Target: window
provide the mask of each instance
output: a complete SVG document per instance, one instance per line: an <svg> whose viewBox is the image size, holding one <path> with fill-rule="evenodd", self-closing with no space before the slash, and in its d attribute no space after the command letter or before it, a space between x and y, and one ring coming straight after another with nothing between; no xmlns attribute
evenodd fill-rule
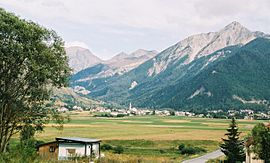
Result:
<svg viewBox="0 0 270 163"><path fill-rule="evenodd" d="M76 149L66 149L69 156L70 154L71 156L75 155L76 151Z"/></svg>
<svg viewBox="0 0 270 163"><path fill-rule="evenodd" d="M54 146L50 146L49 148L49 152L55 152L55 147Z"/></svg>

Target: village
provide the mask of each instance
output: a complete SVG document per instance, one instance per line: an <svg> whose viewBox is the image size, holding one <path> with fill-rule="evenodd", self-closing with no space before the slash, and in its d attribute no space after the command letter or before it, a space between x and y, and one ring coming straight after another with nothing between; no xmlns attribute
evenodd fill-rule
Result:
<svg viewBox="0 0 270 163"><path fill-rule="evenodd" d="M71 108L73 109L69 109L65 107L62 107L57 110L60 112L66 112L73 111L77 112L88 111L93 115L96 117L116 117L137 116L147 116L151 115L162 116L182 116L189 117L210 118L217 118L228 119L232 117L235 117L239 119L256 120L266 120L270 119L270 111L264 111L266 112L259 111L255 111L251 109L242 109L240 110L232 109L225 111L221 109L202 112L182 111L170 109L153 109L139 108L133 107L131 103L130 104L128 108L110 108L105 107L83 108L76 105Z"/></svg>

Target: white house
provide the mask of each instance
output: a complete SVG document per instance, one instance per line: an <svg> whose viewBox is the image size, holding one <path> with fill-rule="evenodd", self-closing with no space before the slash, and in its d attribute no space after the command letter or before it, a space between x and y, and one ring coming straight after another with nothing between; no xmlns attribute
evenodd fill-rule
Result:
<svg viewBox="0 0 270 163"><path fill-rule="evenodd" d="M63 160L67 160L74 157L82 157L99 158L100 156L100 144L101 140L95 139L84 138L72 137L59 137L55 139L57 140L56 141L43 144L38 147L38 151L40 156L45 157L53 157L54 159Z"/></svg>

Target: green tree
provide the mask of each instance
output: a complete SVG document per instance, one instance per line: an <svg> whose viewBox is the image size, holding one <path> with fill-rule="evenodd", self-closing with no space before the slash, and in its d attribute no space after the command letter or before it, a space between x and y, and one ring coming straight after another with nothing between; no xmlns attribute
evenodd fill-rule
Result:
<svg viewBox="0 0 270 163"><path fill-rule="evenodd" d="M67 62L68 60L65 51L63 47L64 43L60 37L53 31L44 28L35 23L21 19L14 15L0 8L0 154L6 151L7 145L12 135L13 135L21 131L25 126L30 125L34 126L35 130L42 130L45 123L47 123L54 118L58 118L56 111L45 107L45 104L49 99L52 87L61 87L66 85L70 74L70 69Z"/></svg>
<svg viewBox="0 0 270 163"><path fill-rule="evenodd" d="M255 153L257 157L265 161L265 163L270 163L270 129L262 123L258 123L252 130L252 137L253 141L252 144L253 148L252 149L254 153Z"/></svg>
<svg viewBox="0 0 270 163"><path fill-rule="evenodd" d="M25 125L25 127L24 125L20 133L20 141L22 142L28 140L32 138L34 138L35 132L35 130L33 126L29 125Z"/></svg>
<svg viewBox="0 0 270 163"><path fill-rule="evenodd" d="M36 148L37 142L34 137L35 133L35 129L34 127L30 125L26 125L25 127L24 125L20 133L20 144L16 145L18 146L16 147L18 151L16 152L21 151L15 155L17 155L16 160L16 161L21 162L34 162L37 156ZM10 159L9 161L11 161Z"/></svg>
<svg viewBox="0 0 270 163"><path fill-rule="evenodd" d="M239 140L239 138L240 132L238 132L238 128L236 123L235 118L232 118L231 124L230 124L226 134L224 135L228 137L228 139L223 139L222 137L223 142L224 143L220 145L221 150L226 156L227 162L232 163L234 163L238 161L244 161L245 157L244 145L242 140Z"/></svg>

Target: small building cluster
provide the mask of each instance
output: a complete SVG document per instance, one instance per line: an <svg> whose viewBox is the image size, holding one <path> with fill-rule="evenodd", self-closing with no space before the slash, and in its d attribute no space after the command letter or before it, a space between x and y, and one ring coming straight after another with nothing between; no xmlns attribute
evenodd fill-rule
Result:
<svg viewBox="0 0 270 163"><path fill-rule="evenodd" d="M164 110L157 110L143 109L139 109L132 107L127 108L129 109L112 109L98 108L90 109L90 112L93 113L102 113L101 116L117 117L130 116L141 116L150 115L167 116L195 116L195 114L187 111L180 111Z"/></svg>
<svg viewBox="0 0 270 163"><path fill-rule="evenodd" d="M155 115L162 116L186 116L190 117L192 116L197 117L218 118L225 118L235 117L239 119L246 119L250 120L257 119L265 120L270 119L270 111L264 111L266 112L259 111L255 111L251 109L230 109L226 111L222 109L213 110L197 112L185 111L177 111L170 109L152 109L138 108L132 107L131 102L129 106L127 109L121 108L96 106L91 108L85 109L81 107L76 105L72 107L71 111L76 111L80 112L86 110L90 111L92 113L100 113L96 116L107 117L114 117L135 116ZM57 110L60 112L67 112L71 110L69 109L65 107L61 107Z"/></svg>
<svg viewBox="0 0 270 163"><path fill-rule="evenodd" d="M246 119L250 120L257 119L265 120L270 119L270 112L268 111L263 112L261 111L255 111L251 109L245 109L237 110L231 109L227 111L224 111L220 109L219 110L215 110L207 111L207 112L204 116L204 117L213 118L226 118L235 117L239 119Z"/></svg>

